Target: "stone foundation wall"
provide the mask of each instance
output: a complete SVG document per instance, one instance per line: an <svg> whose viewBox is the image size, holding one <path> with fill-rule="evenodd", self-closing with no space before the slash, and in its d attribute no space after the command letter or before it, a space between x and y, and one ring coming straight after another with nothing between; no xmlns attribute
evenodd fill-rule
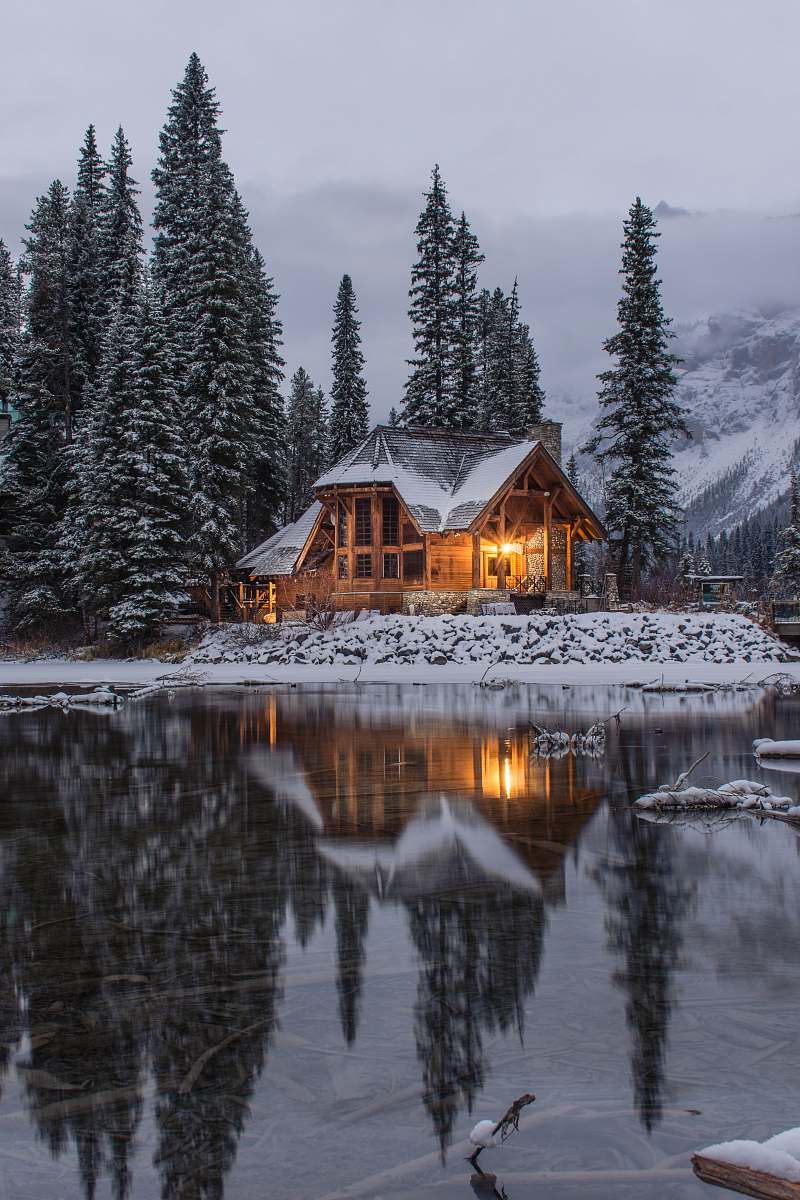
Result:
<svg viewBox="0 0 800 1200"><path fill-rule="evenodd" d="M428 616L452 613L462 613L467 611L467 596L470 594L462 591L431 590L423 590L407 591L403 593L403 613Z"/></svg>

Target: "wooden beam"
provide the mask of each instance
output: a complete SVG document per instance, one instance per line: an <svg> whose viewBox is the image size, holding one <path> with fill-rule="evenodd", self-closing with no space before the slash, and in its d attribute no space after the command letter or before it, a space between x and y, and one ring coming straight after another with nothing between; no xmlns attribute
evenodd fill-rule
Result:
<svg viewBox="0 0 800 1200"><path fill-rule="evenodd" d="M430 534L426 532L423 536L424 576L424 582L426 589L431 590L431 563L430 540Z"/></svg>
<svg viewBox="0 0 800 1200"><path fill-rule="evenodd" d="M480 568L481 564L480 541L480 534L476 532L471 535L472 555L472 588L477 589L481 587Z"/></svg>
<svg viewBox="0 0 800 1200"><path fill-rule="evenodd" d="M497 590L506 590L507 561L507 557L503 552L502 547L507 542L506 533L505 499L500 503L499 536L499 552L497 558Z"/></svg>

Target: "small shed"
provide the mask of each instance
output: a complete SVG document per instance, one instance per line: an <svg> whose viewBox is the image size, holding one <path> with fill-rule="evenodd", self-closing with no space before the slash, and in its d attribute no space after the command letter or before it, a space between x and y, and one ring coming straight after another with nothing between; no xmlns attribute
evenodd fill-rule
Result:
<svg viewBox="0 0 800 1200"><path fill-rule="evenodd" d="M697 597L702 607L708 609L723 609L733 606L737 601L739 592L745 576L738 575L691 574L686 577L696 592Z"/></svg>

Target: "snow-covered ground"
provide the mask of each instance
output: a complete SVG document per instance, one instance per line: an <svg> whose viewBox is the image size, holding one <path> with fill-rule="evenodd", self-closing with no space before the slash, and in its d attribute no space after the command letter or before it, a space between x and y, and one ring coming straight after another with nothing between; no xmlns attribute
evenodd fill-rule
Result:
<svg viewBox="0 0 800 1200"><path fill-rule="evenodd" d="M800 679L800 661L786 662L787 648L745 618L734 614L597 614L576 616L373 618L323 632L287 625L271 636L251 627L225 626L211 631L181 667L149 661L72 661L49 659L26 662L0 661L0 685L148 684L163 676L180 679L190 673L203 682L229 684L248 682L270 683L403 682L410 683L500 681L563 684L615 684L661 682L674 686L689 681L724 683L748 678L753 682L781 669Z"/></svg>

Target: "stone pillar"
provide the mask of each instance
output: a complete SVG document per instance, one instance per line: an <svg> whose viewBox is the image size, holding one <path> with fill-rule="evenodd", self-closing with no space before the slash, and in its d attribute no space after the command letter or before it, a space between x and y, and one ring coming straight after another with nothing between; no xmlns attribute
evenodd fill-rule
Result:
<svg viewBox="0 0 800 1200"><path fill-rule="evenodd" d="M546 420L528 428L526 434L529 440L539 440L560 467L562 459L562 422Z"/></svg>

